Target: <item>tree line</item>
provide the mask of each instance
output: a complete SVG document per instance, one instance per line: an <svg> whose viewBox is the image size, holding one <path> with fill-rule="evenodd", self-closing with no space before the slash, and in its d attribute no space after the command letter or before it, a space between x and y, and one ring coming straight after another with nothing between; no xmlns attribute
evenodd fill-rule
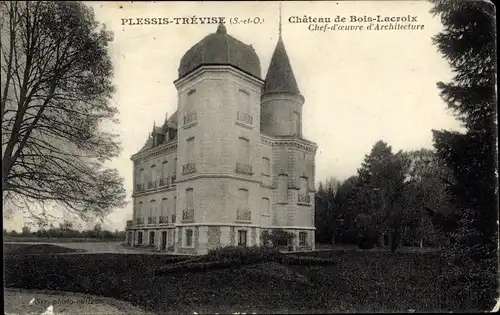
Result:
<svg viewBox="0 0 500 315"><path fill-rule="evenodd" d="M41 228L32 232L28 226L23 226L22 231L18 233L16 230L8 231L4 227L3 232L3 237L24 237L51 238L64 238L62 239L75 238L97 239L108 240L125 240L125 231L121 231L117 230L113 231L102 229L100 224L96 224L93 229L82 230L82 231L74 229L71 222L65 221L66 222L60 223L58 227L51 225L46 228Z"/></svg>
<svg viewBox="0 0 500 315"><path fill-rule="evenodd" d="M342 182L334 179L320 184L315 197L316 217L316 241L322 243L333 243L356 244L364 248L368 248L390 246L393 251L400 246L441 246L445 240L440 230L452 229L455 215L446 190L446 185L452 181L451 171L439 161L434 151L427 149L393 153L390 145L383 141L378 141L374 145L355 175Z"/></svg>

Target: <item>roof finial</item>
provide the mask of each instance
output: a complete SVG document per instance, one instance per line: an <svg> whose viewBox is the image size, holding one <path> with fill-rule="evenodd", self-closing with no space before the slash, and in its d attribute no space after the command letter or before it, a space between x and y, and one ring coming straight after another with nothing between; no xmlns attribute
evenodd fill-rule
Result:
<svg viewBox="0 0 500 315"><path fill-rule="evenodd" d="M279 37L281 37L282 33L282 4L280 1L279 8Z"/></svg>
<svg viewBox="0 0 500 315"><path fill-rule="evenodd" d="M227 31L225 25L221 22L220 22L217 29L216 33L219 34L227 34Z"/></svg>

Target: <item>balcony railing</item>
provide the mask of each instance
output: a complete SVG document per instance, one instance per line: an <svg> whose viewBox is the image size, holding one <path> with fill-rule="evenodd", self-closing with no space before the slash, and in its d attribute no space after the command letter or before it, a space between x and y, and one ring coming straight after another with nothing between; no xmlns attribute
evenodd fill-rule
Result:
<svg viewBox="0 0 500 315"><path fill-rule="evenodd" d="M143 225L144 223L144 218L140 217L142 218L136 218L136 225Z"/></svg>
<svg viewBox="0 0 500 315"><path fill-rule="evenodd" d="M309 204L311 203L311 199L310 195L306 194L307 195L303 194L298 194L298 202L300 203L304 203Z"/></svg>
<svg viewBox="0 0 500 315"><path fill-rule="evenodd" d="M175 174L171 176L171 185L176 185L176 181L175 183L176 179L176 174Z"/></svg>
<svg viewBox="0 0 500 315"><path fill-rule="evenodd" d="M251 221L251 211L247 209L238 209L237 211L237 215L236 220L239 221Z"/></svg>
<svg viewBox="0 0 500 315"><path fill-rule="evenodd" d="M182 173L183 175L195 173L196 171L196 164L194 163L188 163L184 165L183 165L182 169Z"/></svg>
<svg viewBox="0 0 500 315"><path fill-rule="evenodd" d="M144 192L144 184L136 184L136 192Z"/></svg>
<svg viewBox="0 0 500 315"><path fill-rule="evenodd" d="M148 224L156 224L156 217L148 217Z"/></svg>
<svg viewBox="0 0 500 315"><path fill-rule="evenodd" d="M168 221L168 216L160 216L159 219L159 224L166 224L170 223Z"/></svg>
<svg viewBox="0 0 500 315"><path fill-rule="evenodd" d="M184 121L184 125L191 123L195 121L197 121L197 113L195 112L191 112L184 115L183 119Z"/></svg>
<svg viewBox="0 0 500 315"><path fill-rule="evenodd" d="M183 219L182 217L183 222L193 222L194 220L194 210L184 210L183 213Z"/></svg>
<svg viewBox="0 0 500 315"><path fill-rule="evenodd" d="M160 178L159 181L159 187L168 186L168 178Z"/></svg>
<svg viewBox="0 0 500 315"><path fill-rule="evenodd" d="M127 220L126 223L126 227L130 227L133 226L133 220Z"/></svg>
<svg viewBox="0 0 500 315"><path fill-rule="evenodd" d="M148 189L152 189L157 188L157 181L149 181L148 184Z"/></svg>
<svg viewBox="0 0 500 315"><path fill-rule="evenodd" d="M238 110L237 115L237 121L238 121L251 125L253 125L253 116L249 114L243 112L239 112Z"/></svg>
<svg viewBox="0 0 500 315"><path fill-rule="evenodd" d="M246 174L252 175L253 174L252 169L252 165L247 164L238 162L237 164L236 162L236 172Z"/></svg>

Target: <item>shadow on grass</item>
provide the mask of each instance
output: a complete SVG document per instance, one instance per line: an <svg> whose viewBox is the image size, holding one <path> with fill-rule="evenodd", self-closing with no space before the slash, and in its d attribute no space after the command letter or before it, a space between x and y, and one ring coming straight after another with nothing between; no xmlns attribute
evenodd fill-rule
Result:
<svg viewBox="0 0 500 315"><path fill-rule="evenodd" d="M193 258L140 254L98 254L40 255L35 258L31 255L5 255L5 287L56 290L85 293L124 300L150 311L164 313L225 313L328 312L396 312L414 309L418 312L440 310L439 291L435 280L439 274L441 262L438 255L430 253L410 253L364 252L347 250L343 251L300 253L296 256L311 256L335 261L334 265L318 266L286 265L266 262L242 267L211 270L196 273L190 272L165 273L161 277L155 274L156 270Z"/></svg>

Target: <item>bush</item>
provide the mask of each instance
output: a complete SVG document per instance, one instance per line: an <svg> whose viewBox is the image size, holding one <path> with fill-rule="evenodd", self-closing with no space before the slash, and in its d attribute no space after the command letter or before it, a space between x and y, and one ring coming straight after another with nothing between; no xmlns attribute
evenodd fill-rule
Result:
<svg viewBox="0 0 500 315"><path fill-rule="evenodd" d="M270 233L268 230L264 230L261 234L261 237L263 241L264 245L266 245L267 246L270 242L272 247L276 247L283 246L287 246L296 236L294 233L286 231L282 229L273 229Z"/></svg>
<svg viewBox="0 0 500 315"><path fill-rule="evenodd" d="M336 263L334 260L315 257L300 256L284 255L281 257L277 257L276 256L275 261L285 265L289 265L316 266L324 266L335 265Z"/></svg>
<svg viewBox="0 0 500 315"><path fill-rule="evenodd" d="M287 255L280 253L276 248L270 248L254 246L250 247L243 247L229 246L211 250L204 256L179 262L168 266L163 267L157 270L156 274L163 275L167 273L184 272L196 272L214 269L230 268L253 264L268 262L274 262L285 265L301 265L305 266L318 265L332 265L336 263L332 260L320 258L303 256L303 257Z"/></svg>
<svg viewBox="0 0 500 315"><path fill-rule="evenodd" d="M163 275L168 273L189 272L203 272L209 270L218 269L222 269L240 266L240 261L237 259L223 259L216 261L200 261L200 259L192 259L194 260L185 261L173 264L159 269L155 271L155 275Z"/></svg>
<svg viewBox="0 0 500 315"><path fill-rule="evenodd" d="M237 246L228 246L226 247L220 247L209 251L205 257L203 258L207 261L217 261L223 259L236 259L242 262L255 262L269 260L272 256L281 254L276 248L271 248L256 246L249 247Z"/></svg>

